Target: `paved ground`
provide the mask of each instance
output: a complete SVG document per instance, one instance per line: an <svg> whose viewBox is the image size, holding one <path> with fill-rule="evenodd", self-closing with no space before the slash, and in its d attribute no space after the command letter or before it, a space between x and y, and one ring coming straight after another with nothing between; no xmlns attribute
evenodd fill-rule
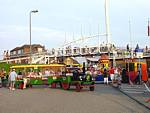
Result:
<svg viewBox="0 0 150 113"><path fill-rule="evenodd" d="M40 88L35 88L23 90L19 90L11 91L7 89L3 88L0 89L0 113L149 113L150 111L136 103L136 102L132 100L118 91L114 88L113 87L101 84L97 84L99 85L96 85L96 90L93 92L89 92L91 91L84 90L81 92L76 92L72 90L70 91L65 91L60 89Z"/></svg>
<svg viewBox="0 0 150 113"><path fill-rule="evenodd" d="M146 100L150 99L150 93L146 88L144 84L140 85L136 85L122 84L120 88L120 90L132 98L136 100L150 109L150 102L146 102ZM149 88L150 90L150 87L148 87Z"/></svg>

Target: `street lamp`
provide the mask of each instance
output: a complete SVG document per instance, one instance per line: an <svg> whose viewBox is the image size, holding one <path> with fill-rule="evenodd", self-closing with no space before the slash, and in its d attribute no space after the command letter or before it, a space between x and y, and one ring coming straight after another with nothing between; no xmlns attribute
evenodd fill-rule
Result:
<svg viewBox="0 0 150 113"><path fill-rule="evenodd" d="M30 65L32 61L31 57L32 53L32 51L31 38L31 14L33 13L37 13L39 11L37 10L32 10L31 12L30 10L29 17L29 26L30 38Z"/></svg>
<svg viewBox="0 0 150 113"><path fill-rule="evenodd" d="M117 53L114 49L113 51L113 66L115 69L116 65L116 61L115 58L116 60L116 55Z"/></svg>

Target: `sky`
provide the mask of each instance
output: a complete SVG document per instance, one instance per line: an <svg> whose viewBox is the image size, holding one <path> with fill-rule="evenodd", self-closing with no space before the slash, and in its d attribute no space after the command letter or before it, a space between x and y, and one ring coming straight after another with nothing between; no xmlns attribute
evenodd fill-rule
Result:
<svg viewBox="0 0 150 113"><path fill-rule="evenodd" d="M31 23L32 23L31 27L32 31L32 44L37 44L45 45L46 49L54 48L58 48L65 44L65 42L69 42L81 38L82 35L84 37L89 36L93 36L97 34L102 34L106 32L105 23L105 15L104 4L105 0L0 0L0 43L0 49L1 56L4 50L10 50L18 46L21 46L25 44L29 44L30 39L29 34L29 14L31 10L38 10L38 13L32 13L31 17L32 17ZM146 45L150 46L150 36L148 39L147 32L148 18L150 18L150 0L109 0L109 10L110 24L111 42L118 46L122 46L126 47L127 44L131 44L134 48L138 42L140 47L145 47ZM83 40L75 44L78 46L88 45L91 41L93 45L98 44L98 40L100 40L100 43L104 42L106 38L105 36L101 36L93 38L83 41ZM131 30L129 30L129 25L130 27Z"/></svg>

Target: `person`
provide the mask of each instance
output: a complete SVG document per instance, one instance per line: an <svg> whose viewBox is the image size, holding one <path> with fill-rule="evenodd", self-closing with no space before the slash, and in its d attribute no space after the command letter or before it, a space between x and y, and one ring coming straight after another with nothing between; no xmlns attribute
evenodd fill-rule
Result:
<svg viewBox="0 0 150 113"><path fill-rule="evenodd" d="M55 76L55 72L51 69L49 70L49 74L50 72L49 76Z"/></svg>
<svg viewBox="0 0 150 113"><path fill-rule="evenodd" d="M47 68L45 71L45 77L46 77L50 76L50 72Z"/></svg>
<svg viewBox="0 0 150 113"><path fill-rule="evenodd" d="M41 79L42 75L42 72L39 70L37 73L37 77L40 77Z"/></svg>
<svg viewBox="0 0 150 113"><path fill-rule="evenodd" d="M27 84L28 80L27 78L23 78L23 89L26 89Z"/></svg>
<svg viewBox="0 0 150 113"><path fill-rule="evenodd" d="M118 69L119 68L115 67L114 74L114 79L116 82L119 74Z"/></svg>
<svg viewBox="0 0 150 113"><path fill-rule="evenodd" d="M0 75L0 89L2 86L2 80Z"/></svg>
<svg viewBox="0 0 150 113"><path fill-rule="evenodd" d="M6 71L4 69L4 68L0 70L0 86L1 88L4 84L3 85L4 81L5 77L6 78L5 74L6 76Z"/></svg>
<svg viewBox="0 0 150 113"><path fill-rule="evenodd" d="M92 78L93 74L92 76L91 72L87 71L85 78L86 81L92 81Z"/></svg>
<svg viewBox="0 0 150 113"><path fill-rule="evenodd" d="M36 77L35 76L35 74L32 69L28 72L27 77L28 78Z"/></svg>
<svg viewBox="0 0 150 113"><path fill-rule="evenodd" d="M137 73L137 75L134 82L137 84L140 84L140 70L138 70Z"/></svg>
<svg viewBox="0 0 150 113"><path fill-rule="evenodd" d="M74 70L73 73L73 80L77 81L78 79L79 81L79 74L78 70Z"/></svg>
<svg viewBox="0 0 150 113"><path fill-rule="evenodd" d="M150 66L148 69L148 78L150 78Z"/></svg>
<svg viewBox="0 0 150 113"><path fill-rule="evenodd" d="M15 69L13 69L12 72L11 71L9 76L10 82L10 90L15 90L15 83L17 75L17 72L16 74Z"/></svg>
<svg viewBox="0 0 150 113"><path fill-rule="evenodd" d="M8 78L8 82L7 86L9 89L11 85L9 84L11 84L10 80L10 76L9 78L11 71L12 73L12 69L10 69L8 75L7 80Z"/></svg>
<svg viewBox="0 0 150 113"><path fill-rule="evenodd" d="M125 68L123 68L122 71L122 82L124 83L128 83L129 81L129 77L128 79L127 73Z"/></svg>
<svg viewBox="0 0 150 113"><path fill-rule="evenodd" d="M28 75L25 70L22 72L23 84L23 89L27 89L26 88L29 78L27 77L32 77L32 75L34 73L30 73L31 75ZM31 88L31 85L30 86Z"/></svg>
<svg viewBox="0 0 150 113"><path fill-rule="evenodd" d="M120 88L122 79L120 72L117 77L117 84L118 88Z"/></svg>
<svg viewBox="0 0 150 113"><path fill-rule="evenodd" d="M105 83L108 84L108 73L106 68L104 68L103 77L104 75L104 85Z"/></svg>
<svg viewBox="0 0 150 113"><path fill-rule="evenodd" d="M17 78L20 79L22 79L22 75L23 76L21 71L19 70Z"/></svg>
<svg viewBox="0 0 150 113"><path fill-rule="evenodd" d="M113 85L114 82L114 68L112 66L109 71L111 80Z"/></svg>

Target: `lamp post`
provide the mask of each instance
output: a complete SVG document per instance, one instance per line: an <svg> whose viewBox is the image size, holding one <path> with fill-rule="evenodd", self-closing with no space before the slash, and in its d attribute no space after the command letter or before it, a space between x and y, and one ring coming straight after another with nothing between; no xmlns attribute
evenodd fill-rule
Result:
<svg viewBox="0 0 150 113"><path fill-rule="evenodd" d="M30 10L29 17L29 26L30 38L30 65L32 63L32 59L31 58L32 54L32 50L31 39L31 14L33 13L37 13L39 11L37 10L32 10L31 12Z"/></svg>
<svg viewBox="0 0 150 113"><path fill-rule="evenodd" d="M114 49L113 51L113 66L115 69L116 65L116 61L115 58L116 60L116 55L117 53Z"/></svg>

